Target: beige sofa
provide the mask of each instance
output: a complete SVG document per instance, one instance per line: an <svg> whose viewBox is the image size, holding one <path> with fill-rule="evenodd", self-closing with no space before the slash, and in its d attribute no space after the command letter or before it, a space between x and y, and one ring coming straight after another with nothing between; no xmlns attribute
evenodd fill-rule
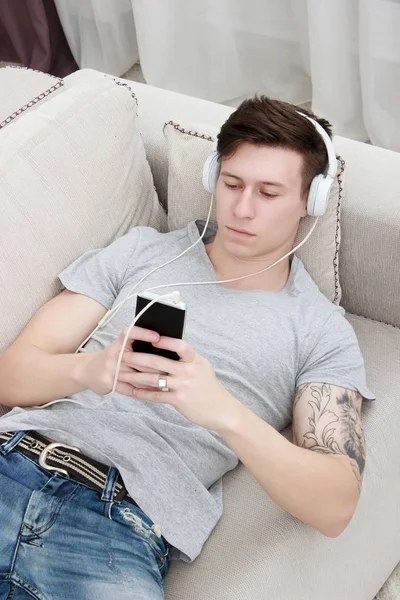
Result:
<svg viewBox="0 0 400 600"><path fill-rule="evenodd" d="M356 513L343 535L333 539L326 537L287 514L271 500L242 464L224 476L224 513L197 559L191 564L173 560L164 585L167 600L372 600L400 560L400 451L398 427L400 420L400 155L375 147L338 137L334 141L336 149L346 162L341 218L342 232L339 266L343 305L357 334L365 360L368 384L378 400L364 405L363 412L367 442L367 461L362 495ZM166 208L168 167L163 127L166 121L201 123L205 126L219 126L231 112L232 108L126 81L137 98L140 130L160 201ZM5 346L15 337L16 326L11 307L18 294L9 265L14 251L34 240L18 238L19 231L13 231L14 247L2 247L0 273L7 269L9 281L4 281L0 298ZM40 278L32 277L32 265L26 263L26 285L32 290L41 285ZM92 239L87 241L84 249L106 244L95 231ZM33 107L28 115L18 113L17 118L31 124ZM33 311L30 305L23 314L26 323ZM0 109L7 91L0 88ZM33 197L29 209L33 214L37 209ZM2 204L2 181L0 173L0 208ZM290 438L290 427L281 433ZM57 222L62 223L63 215L58 213ZM28 78L24 92L29 96ZM47 214L49 229L54 225ZM2 135L0 128L0 164ZM7 111L11 101L7 98Z"/></svg>

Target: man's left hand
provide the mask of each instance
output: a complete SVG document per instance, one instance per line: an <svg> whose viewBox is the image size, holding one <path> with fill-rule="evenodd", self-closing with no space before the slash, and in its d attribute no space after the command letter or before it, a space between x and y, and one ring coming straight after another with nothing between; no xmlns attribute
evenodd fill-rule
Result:
<svg viewBox="0 0 400 600"><path fill-rule="evenodd" d="M170 404L193 423L221 433L229 429L239 421L244 405L227 391L218 380L213 368L207 359L195 352L191 346L183 340L162 336L159 341L152 344L157 348L167 349L176 352L180 358L179 362L164 357L147 353L129 353L129 365L139 372L120 373L119 379L134 386L132 396L148 401ZM167 380L168 391L161 391L158 386L159 376ZM141 389L140 385L150 386L154 389Z"/></svg>

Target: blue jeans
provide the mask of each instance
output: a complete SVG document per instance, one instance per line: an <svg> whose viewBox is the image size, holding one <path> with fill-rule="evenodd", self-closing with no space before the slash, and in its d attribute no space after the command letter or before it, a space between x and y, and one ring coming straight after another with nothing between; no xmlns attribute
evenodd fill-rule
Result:
<svg viewBox="0 0 400 600"><path fill-rule="evenodd" d="M111 466L102 494L61 474L44 469L18 451L16 444L27 432L18 432L0 446L0 600L36 599L41 600L109 600L158 600L164 598L163 582L169 568L168 557L170 546L163 536L157 536L150 518L138 507L125 501L118 503L111 501L118 472Z"/></svg>

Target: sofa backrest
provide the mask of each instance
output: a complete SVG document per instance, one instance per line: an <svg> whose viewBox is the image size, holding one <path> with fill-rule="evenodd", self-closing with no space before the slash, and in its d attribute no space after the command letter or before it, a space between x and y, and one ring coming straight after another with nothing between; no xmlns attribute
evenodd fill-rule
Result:
<svg viewBox="0 0 400 600"><path fill-rule="evenodd" d="M346 161L341 219L342 231L339 265L339 272L343 295L341 304L349 312L400 327L400 154L374 146L337 136L334 140L336 152ZM234 109L226 106L126 80L138 99L139 125L158 194L161 202L166 206L168 170L166 146L163 130L164 124L169 121L191 123L200 131L202 126L220 127Z"/></svg>

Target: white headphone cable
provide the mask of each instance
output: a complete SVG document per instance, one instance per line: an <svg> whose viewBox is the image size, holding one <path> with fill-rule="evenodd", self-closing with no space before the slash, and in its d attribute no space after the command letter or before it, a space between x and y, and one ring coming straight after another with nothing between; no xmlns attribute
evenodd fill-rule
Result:
<svg viewBox="0 0 400 600"><path fill-rule="evenodd" d="M42 409L56 403L65 402L71 402L90 409L96 409L106 402L111 400L116 388L123 354L130 332L139 318L156 302L163 299L171 299L178 303L179 301L179 292L173 292L158 297L149 302L136 316L128 328L119 354L112 390L105 396L111 395L111 397L107 397L94 407L80 402L74 399L69 398L65 398L51 401L43 405L32 407L36 409Z"/></svg>
<svg viewBox="0 0 400 600"><path fill-rule="evenodd" d="M203 282L181 282L170 284L165 284L147 289L137 293L149 292L156 289L163 288L178 286L200 285L219 284L224 283L231 282L254 276L262 273L270 269L298 250L309 238L314 230L317 224L319 217L316 217L313 225L308 233L301 243L300 243L289 252L267 267L259 271L232 279Z"/></svg>
<svg viewBox="0 0 400 600"><path fill-rule="evenodd" d="M318 217L317 217L306 237L294 248L272 264L265 268L257 272L236 278L220 281L220 280L208 282L198 282L176 283L157 286L145 290L146 292L161 288L194 285L201 285L218 284L230 282L249 277L262 273L270 269L292 254L306 242L311 235L318 221ZM95 407L96 409L106 402L111 399L115 391L117 385L120 367L124 350L130 333L137 320L148 308L157 301L166 298L172 298L177 304L179 301L179 292L172 292L172 294L161 296L153 300L137 315L128 328L121 348L117 364L113 387L110 393L111 397L106 398ZM206 231L206 225L203 230ZM173 294L177 294L175 298ZM128 296L125 300L126 300L130 297Z"/></svg>
<svg viewBox="0 0 400 600"><path fill-rule="evenodd" d="M167 298L179 303L179 298L176 300L176 294L172 293L153 300L137 315L130 325L126 334L119 354L113 387L110 393L111 397L107 398L94 407L84 404L72 398L58 399L42 405L32 407L38 409L43 409L53 404L63 402L71 402L90 409L97 408L105 402L111 399L114 393L116 388L121 363L123 354L129 334L139 317L156 301ZM81 349L94 334L99 329L105 325L119 310L126 301L133 296L138 295L129 292L127 296L117 305L107 312L99 322L95 328L80 345L75 352L76 354ZM213 204L214 195L212 193L210 205L205 226L201 236L197 241L180 254L167 262L155 268L145 275L131 290L132 291L146 278L156 271L179 258L200 242L205 235L210 218Z"/></svg>
<svg viewBox="0 0 400 600"><path fill-rule="evenodd" d="M72 402L91 409L96 409L111 399L116 389L123 353L130 333L136 322L145 311L153 304L159 300L164 299L173 299L176 303L179 302L179 294L173 293L160 296L148 303L133 320L127 330L119 355L114 379L113 388L106 398L94 407L81 403L76 400L67 398L63 399L55 400L35 408L41 409L56 403L63 402ZM165 284L153 287L143 291L152 291L156 289L170 287L196 285L205 285L227 283L250 277L264 272L270 269L298 250L309 238L316 227L319 217L316 217L315 222L306 236L301 242L290 251L269 266L257 272L226 280L221 280L205 282L180 282L169 284ZM132 294L127 296L120 305L133 295L138 294ZM205 225L204 231L207 229ZM202 239L201 237L196 243Z"/></svg>
<svg viewBox="0 0 400 600"><path fill-rule="evenodd" d="M140 279L130 290L125 298L115 306L107 312L99 322L96 327L79 346L75 352L76 354L81 349L94 334L97 330L107 324L120 309L126 301L136 294L131 293L150 275L163 267L173 262L182 256L200 242L204 236L206 232L210 218L213 204L214 194L211 195L211 200L206 222L202 233L199 239L180 254L161 265L156 267Z"/></svg>
<svg viewBox="0 0 400 600"><path fill-rule="evenodd" d="M155 268L144 276L130 291L126 297L104 315L95 328L80 345L75 352L76 353L81 349L94 334L97 330L109 322L127 300L139 293L150 291L161 288L167 287L171 287L179 285L196 285L217 284L231 282L239 280L263 273L271 268L286 258L291 254L295 252L309 239L317 224L319 217L316 217L312 227L304 239L294 248L290 252L286 254L271 265L257 272L231 279L221 281L181 283L160 285L136 293L132 293L143 280L159 269L169 264L182 256L200 242L204 236L207 229L211 213L213 198L212 194L210 207L205 225L202 233L198 240L179 255L165 263Z"/></svg>

